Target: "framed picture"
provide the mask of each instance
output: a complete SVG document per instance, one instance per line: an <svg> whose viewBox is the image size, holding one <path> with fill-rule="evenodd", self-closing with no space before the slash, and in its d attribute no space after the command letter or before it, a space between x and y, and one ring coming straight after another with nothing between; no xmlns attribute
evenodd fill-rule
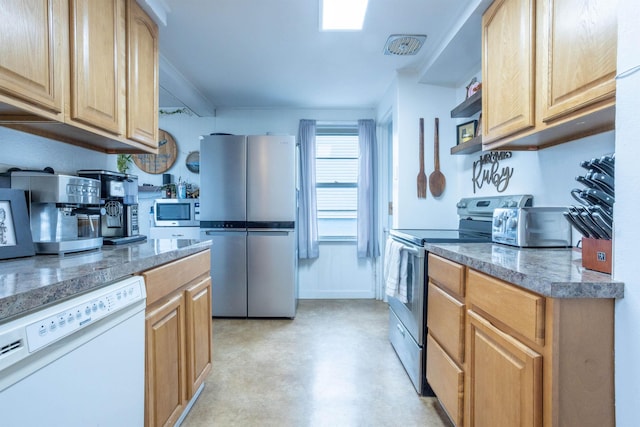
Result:
<svg viewBox="0 0 640 427"><path fill-rule="evenodd" d="M466 99L470 98L473 95L481 89L481 82L478 82L476 77L474 77L471 81L466 87Z"/></svg>
<svg viewBox="0 0 640 427"><path fill-rule="evenodd" d="M22 190L0 188L0 259L5 259L28 256L35 255L26 203L25 192Z"/></svg>
<svg viewBox="0 0 640 427"><path fill-rule="evenodd" d="M477 119L469 122L457 125L457 144L461 144L469 141L474 138L476 134L476 130L478 122Z"/></svg>

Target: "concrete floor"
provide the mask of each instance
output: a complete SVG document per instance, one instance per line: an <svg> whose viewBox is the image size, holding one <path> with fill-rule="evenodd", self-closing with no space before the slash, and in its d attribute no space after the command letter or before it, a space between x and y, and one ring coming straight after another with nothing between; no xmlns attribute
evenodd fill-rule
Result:
<svg viewBox="0 0 640 427"><path fill-rule="evenodd" d="M386 303L370 300L301 300L295 320L213 319L213 367L202 394L183 423L185 427L208 426L446 426L451 426L435 398L419 397L387 339L388 309Z"/></svg>

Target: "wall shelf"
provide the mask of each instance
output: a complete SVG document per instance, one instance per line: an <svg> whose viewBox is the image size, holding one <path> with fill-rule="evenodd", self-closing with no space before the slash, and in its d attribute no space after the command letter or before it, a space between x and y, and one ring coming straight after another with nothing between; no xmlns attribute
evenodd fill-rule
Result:
<svg viewBox="0 0 640 427"><path fill-rule="evenodd" d="M482 107L482 90L479 90L460 104L454 108L451 112L451 118L458 118L469 117L480 111Z"/></svg>
<svg viewBox="0 0 640 427"><path fill-rule="evenodd" d="M141 185L143 186L138 186L138 191L141 192L159 192L163 190L163 187L161 186L145 185Z"/></svg>
<svg viewBox="0 0 640 427"><path fill-rule="evenodd" d="M482 136L480 135L475 137L469 141L455 146L451 148L451 154L454 155L471 154L482 150Z"/></svg>

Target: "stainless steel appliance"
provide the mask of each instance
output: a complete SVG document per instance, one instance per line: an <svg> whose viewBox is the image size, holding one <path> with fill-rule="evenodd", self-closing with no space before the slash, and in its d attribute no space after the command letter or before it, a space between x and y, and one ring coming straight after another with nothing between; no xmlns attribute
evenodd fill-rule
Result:
<svg viewBox="0 0 640 427"><path fill-rule="evenodd" d="M157 227L200 227L200 199L155 199L153 212L154 218L154 225Z"/></svg>
<svg viewBox="0 0 640 427"><path fill-rule="evenodd" d="M138 201L138 177L134 175L102 170L80 170L77 175L100 181L101 196L100 203L100 234L103 238L104 244L109 245L123 244L135 241L145 240L146 236L139 234L139 223L140 219Z"/></svg>
<svg viewBox="0 0 640 427"><path fill-rule="evenodd" d="M494 210L492 228L492 240L497 243L501 243L513 246L524 247L572 247L571 225L565 220L563 213L568 208L560 207L525 207L523 208L499 208Z"/></svg>
<svg viewBox="0 0 640 427"><path fill-rule="evenodd" d="M10 171L11 188L25 190L28 194L28 203L31 232L37 254L61 254L98 248L102 246L103 240L93 228L97 224L94 210L100 204L100 183L93 179L35 171Z"/></svg>
<svg viewBox="0 0 640 427"><path fill-rule="evenodd" d="M119 426L125 425L140 426L144 425L145 325L145 313L146 299L144 279L137 275L75 298L62 302L0 325L0 411L4 426L78 426L82 425ZM29 401L40 402L38 411L29 408ZM109 402L117 403L117 407L105 407Z"/></svg>
<svg viewBox="0 0 640 427"><path fill-rule="evenodd" d="M530 206L532 202L532 195L520 195L516 196L500 196L469 198L462 198L457 205L457 211L459 218L459 229L390 229L390 238L402 245L401 251L407 252L407 283L406 302L397 296L388 296L389 313L389 339L417 392L424 395L434 395L426 380L426 358L425 345L428 325L425 329L427 314L427 288L428 276L425 243L491 242L491 228L494 209L505 206L515 206L519 207Z"/></svg>
<svg viewBox="0 0 640 427"><path fill-rule="evenodd" d="M212 240L213 248L211 260L212 290L212 315L223 317L295 317L297 301L296 188L295 140L294 136L254 136L211 135L202 137L200 147L200 217L201 238Z"/></svg>

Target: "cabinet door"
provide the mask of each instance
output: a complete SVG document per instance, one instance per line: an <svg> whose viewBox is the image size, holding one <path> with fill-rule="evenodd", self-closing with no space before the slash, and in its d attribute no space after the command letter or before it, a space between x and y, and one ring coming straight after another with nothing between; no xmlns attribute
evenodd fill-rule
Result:
<svg viewBox="0 0 640 427"><path fill-rule="evenodd" d="M496 0L483 15L482 26L482 64L483 86L482 104L483 120L483 143L490 142L535 126L535 51L534 47L535 37L535 0Z"/></svg>
<svg viewBox="0 0 640 427"><path fill-rule="evenodd" d="M543 108L542 119L546 122L565 116L600 101L613 98L615 94L616 55L617 37L617 0L546 0L540 4L546 6L542 8L540 27L544 29L543 41L549 45L539 50L543 70L549 70L542 76L544 84L542 94L547 96Z"/></svg>
<svg viewBox="0 0 640 427"><path fill-rule="evenodd" d="M137 141L152 147L158 147L158 93L159 89L158 76L158 27L140 7L135 0L128 0L127 23L127 138Z"/></svg>
<svg viewBox="0 0 640 427"><path fill-rule="evenodd" d="M427 324L429 329L429 333L434 337L448 354L457 363L461 365L464 363L464 341L465 337L464 332L465 327L464 323L465 305L448 294L431 282L428 283L428 295Z"/></svg>
<svg viewBox="0 0 640 427"><path fill-rule="evenodd" d="M124 83L125 32L123 0L106 1L84 0L70 0L71 98L70 119L93 126L117 135L124 135L125 88Z"/></svg>
<svg viewBox="0 0 640 427"><path fill-rule="evenodd" d="M146 383L145 422L146 426L164 426L174 425L184 409L187 401L186 392L186 371L184 293L180 292L170 299L148 312L146 318Z"/></svg>
<svg viewBox="0 0 640 427"><path fill-rule="evenodd" d="M188 377L187 387L188 389L188 398L190 399L198 388L204 381L211 369L212 355L212 331L211 290L211 277L206 278L190 286L186 290L187 341Z"/></svg>
<svg viewBox="0 0 640 427"><path fill-rule="evenodd" d="M427 355L426 372L426 376L429 383L442 405L453 422L457 427L461 427L463 419L464 389L464 373L437 342L430 333L427 335L426 350Z"/></svg>
<svg viewBox="0 0 640 427"><path fill-rule="evenodd" d="M63 11L60 0L41 0L37 1L5 0L0 7L0 28L2 28L2 41L0 45L0 92L28 103L55 113L61 113L63 104L63 70L64 52L62 48L62 25L65 21L62 16Z"/></svg>
<svg viewBox="0 0 640 427"><path fill-rule="evenodd" d="M477 427L514 426L531 427L542 425L542 356L512 337L502 332L476 313L468 310L468 332L466 382L465 388L466 398L465 426Z"/></svg>

